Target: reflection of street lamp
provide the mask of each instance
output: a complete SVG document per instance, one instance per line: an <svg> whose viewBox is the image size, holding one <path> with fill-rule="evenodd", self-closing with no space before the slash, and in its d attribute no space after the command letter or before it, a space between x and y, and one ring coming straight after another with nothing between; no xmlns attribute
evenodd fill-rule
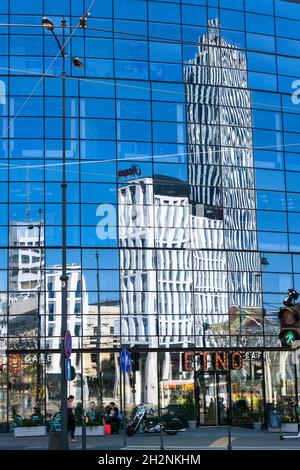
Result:
<svg viewBox="0 0 300 470"><path fill-rule="evenodd" d="M242 338L242 330L243 320L246 319L246 314L244 310L240 307L239 310L239 340L242 346L241 336Z"/></svg>
<svg viewBox="0 0 300 470"><path fill-rule="evenodd" d="M262 254L260 261L261 266L267 266L269 265L269 261L268 261L267 257L266 257L263 255Z"/></svg>
<svg viewBox="0 0 300 470"><path fill-rule="evenodd" d="M67 284L69 278L67 274L67 235L66 230L67 216L66 207L67 203L66 192L67 188L66 177L66 58L67 56L65 50L66 43L65 38L65 29L67 25L65 18L61 18L62 39L61 43L54 30L56 25L48 18L42 17L42 26L50 31L54 37L58 46L60 54L62 58L62 70L61 74L62 78L62 178L61 182L62 194L62 273L60 277L61 283L61 342L60 346L61 354L61 377L60 381L61 393L61 446L63 450L68 450L68 421L67 398L67 382L65 378L65 356L63 339L68 326L67 315ZM83 64L77 57L73 59L73 65L78 68L82 68Z"/></svg>
<svg viewBox="0 0 300 470"><path fill-rule="evenodd" d="M209 323L207 322L203 322L203 346L205 349L206 345L206 332L209 328Z"/></svg>
<svg viewBox="0 0 300 470"><path fill-rule="evenodd" d="M42 211L43 210L39 209L39 223L36 225L28 225L28 230L33 230L38 227L38 245L40 261L39 271L38 298L37 308L38 322L38 343L37 347L38 351L37 374L36 400L36 404L39 404L40 395L41 391L41 358L40 356L41 344L41 298L42 280L43 276L42 272L43 260L43 256L41 246L41 233L43 222L41 216Z"/></svg>
<svg viewBox="0 0 300 470"><path fill-rule="evenodd" d="M96 369L98 384L99 394L98 405L100 403L101 409L103 405L102 400L102 380L100 358L101 336L101 327L100 294L100 288L99 265L99 255L98 250L95 255L96 259L96 263L97 269L96 273L97 285L97 326L96 349Z"/></svg>
<svg viewBox="0 0 300 470"><path fill-rule="evenodd" d="M251 415L253 415L253 394L254 392L252 388L250 391L250 403L251 411Z"/></svg>

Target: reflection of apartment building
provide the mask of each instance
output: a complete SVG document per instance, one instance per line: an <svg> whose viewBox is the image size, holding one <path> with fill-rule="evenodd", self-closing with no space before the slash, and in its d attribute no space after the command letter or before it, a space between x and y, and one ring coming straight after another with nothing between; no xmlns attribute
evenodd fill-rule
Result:
<svg viewBox="0 0 300 470"><path fill-rule="evenodd" d="M118 347L119 343L117 333L120 316L120 307L119 302L108 301L100 304L99 309L97 304L88 306L88 315L84 317L84 331L83 346L87 351L84 357L84 372L87 377L96 377L97 373L96 351L91 353L87 350L98 348L105 349L103 348L112 349ZM110 353L102 352L100 360L100 370L102 370L102 366L109 357ZM98 321L100 324L100 333L98 336Z"/></svg>
<svg viewBox="0 0 300 470"><path fill-rule="evenodd" d="M81 265L76 264L67 265L68 285L67 304L68 328L72 336L72 349L82 348L82 339L84 319L88 312L88 296L85 276L82 275L81 269ZM60 278L62 271L60 265L55 265L47 268L46 281L46 332L47 338L46 343L46 347L50 349L60 349L61 325L61 282ZM69 393L73 394L77 400L81 401L81 383L82 371L81 354L78 352L73 352L71 358L71 362L76 371L76 379L70 383ZM51 380L58 381L61 369L60 362L60 354L53 354L47 365L47 373ZM85 378L83 384L84 395L88 400L88 392Z"/></svg>
<svg viewBox="0 0 300 470"><path fill-rule="evenodd" d="M28 293L42 289L43 281L44 257L44 252L40 247L44 247L44 226L42 221L34 222L17 222L13 221L10 226L9 237L9 243L10 247L9 254L9 264L10 268L9 277L10 300L13 301L20 297L24 297Z"/></svg>
<svg viewBox="0 0 300 470"><path fill-rule="evenodd" d="M44 229L43 220L35 221L19 222L15 221L11 222L9 232L9 314L9 324L10 342L9 347L16 348L37 347L37 343L38 331L42 335L45 326L44 319L44 252L43 248L44 244Z"/></svg>
<svg viewBox="0 0 300 470"><path fill-rule="evenodd" d="M68 285L67 312L68 316L68 327L72 336L72 348L81 348L81 344L82 328L84 316L88 314L88 294L86 290L86 281L81 272L81 266L77 264L67 265ZM61 331L61 282L60 277L62 273L60 265L49 267L46 276L47 289L46 294L46 319L47 343L47 348L52 349L59 348ZM73 365L80 370L79 363L79 353L76 357L76 361ZM58 363L53 365L48 369L59 370L59 357Z"/></svg>

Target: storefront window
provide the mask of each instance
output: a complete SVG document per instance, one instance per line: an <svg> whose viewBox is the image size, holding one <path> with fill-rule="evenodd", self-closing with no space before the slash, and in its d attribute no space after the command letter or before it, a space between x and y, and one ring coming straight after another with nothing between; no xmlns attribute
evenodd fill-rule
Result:
<svg viewBox="0 0 300 470"><path fill-rule="evenodd" d="M294 352L283 351L265 352L265 379L266 401L267 410L275 409L280 410L282 422L296 422L296 385L295 374L296 370L293 358L294 358Z"/></svg>
<svg viewBox="0 0 300 470"><path fill-rule="evenodd" d="M237 425L250 425L256 421L264 421L263 390L263 376L262 359L256 360L244 360L242 369L231 371L231 391L232 413L232 424Z"/></svg>

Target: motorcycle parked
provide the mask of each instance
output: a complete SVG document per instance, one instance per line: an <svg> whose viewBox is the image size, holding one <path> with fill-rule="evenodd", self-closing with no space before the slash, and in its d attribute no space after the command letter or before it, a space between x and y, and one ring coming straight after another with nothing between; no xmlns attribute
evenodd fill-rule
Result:
<svg viewBox="0 0 300 470"><path fill-rule="evenodd" d="M175 416L170 414L166 414L159 417L154 414L154 410L150 409L148 412L142 403L141 405L138 406L133 419L129 421L126 428L126 432L128 436L132 436L138 432L140 428L146 433L153 433L162 431L169 435L176 435L180 431L185 431L184 424L181 419Z"/></svg>

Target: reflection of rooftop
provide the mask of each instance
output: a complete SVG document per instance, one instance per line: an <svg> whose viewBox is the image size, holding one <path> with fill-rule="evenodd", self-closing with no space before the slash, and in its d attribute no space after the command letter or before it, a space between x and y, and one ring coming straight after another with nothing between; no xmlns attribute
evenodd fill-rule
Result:
<svg viewBox="0 0 300 470"><path fill-rule="evenodd" d="M107 300L99 303L101 309L102 306L109 306L113 307L120 306L120 301L118 300ZM90 304L90 306L96 306L98 305L97 301L96 303Z"/></svg>
<svg viewBox="0 0 300 470"><path fill-rule="evenodd" d="M51 274L52 273L56 273L62 269L62 266L58 264L56 265L48 266L47 269L47 273ZM67 266L67 270L81 270L81 265L77 263L68 263Z"/></svg>
<svg viewBox="0 0 300 470"><path fill-rule="evenodd" d="M188 197L188 184L187 182L171 176L163 175L154 175L153 177L148 176L135 178L129 180L120 187L120 189L130 186L136 185L147 184L152 184L154 194L158 194L163 196Z"/></svg>
<svg viewBox="0 0 300 470"><path fill-rule="evenodd" d="M188 197L188 183L176 178L170 176L162 175L154 175L153 180L153 186L154 194L183 197Z"/></svg>
<svg viewBox="0 0 300 470"><path fill-rule="evenodd" d="M36 311L37 307L37 296L38 292L35 293L26 297L22 297L19 299L13 301L10 305L9 311L10 315L14 315L29 314Z"/></svg>

